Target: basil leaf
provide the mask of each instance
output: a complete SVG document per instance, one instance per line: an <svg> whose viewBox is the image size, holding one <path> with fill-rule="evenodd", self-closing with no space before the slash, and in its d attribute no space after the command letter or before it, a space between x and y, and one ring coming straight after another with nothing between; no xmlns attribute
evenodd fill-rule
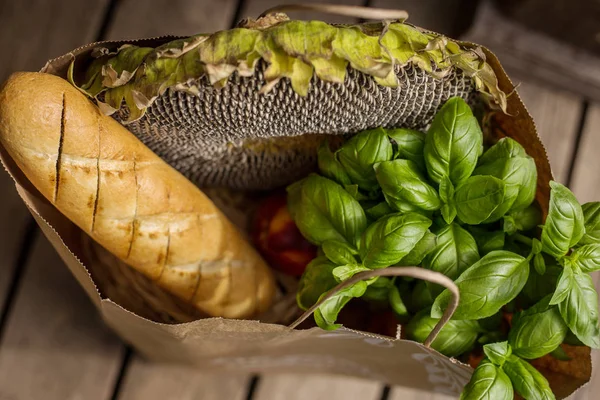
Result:
<svg viewBox="0 0 600 400"><path fill-rule="evenodd" d="M384 268L395 264L408 254L423 237L432 223L429 219L419 214L413 213L405 214L392 214L382 218L371 225L365 232L361 240L360 247L360 255L364 265L369 268Z"/></svg>
<svg viewBox="0 0 600 400"><path fill-rule="evenodd" d="M442 200L443 204L441 208L441 213L444 219L447 224L451 224L454 220L457 214L456 207L454 203L454 196L455 190L453 184L447 176L444 176L440 182L439 191L440 199Z"/></svg>
<svg viewBox="0 0 600 400"><path fill-rule="evenodd" d="M426 257L423 263L425 267L431 270L442 273L452 279L456 279L466 270L479 260L479 254L476 242L472 235L455 222L437 231L437 244L433 251Z"/></svg>
<svg viewBox="0 0 600 400"><path fill-rule="evenodd" d="M488 359L484 359L476 368L469 382L464 388L459 399L464 400L514 400L514 395L513 387L509 378L503 370L491 363Z"/></svg>
<svg viewBox="0 0 600 400"><path fill-rule="evenodd" d="M503 204L505 193L505 184L500 180L491 176L474 176L467 179L465 183L457 188L455 196L455 202L458 218L465 223L472 225L493 222L502 217L507 210Z"/></svg>
<svg viewBox="0 0 600 400"><path fill-rule="evenodd" d="M537 181L537 172L535 162L532 158L528 156L522 146L517 142L510 138L503 138L483 154L476 169L474 170L473 175L489 175L501 179L504 183L506 189L503 206L499 208L498 213L501 210L519 210L528 207L533 201L535 197Z"/></svg>
<svg viewBox="0 0 600 400"><path fill-rule="evenodd" d="M575 265L579 267L583 272L592 272L600 270L600 242L595 244L591 244L585 245L574 250L570 257L571 262Z"/></svg>
<svg viewBox="0 0 600 400"><path fill-rule="evenodd" d="M443 354L449 357L455 357L472 349L476 341L479 334L482 330L476 321L458 321L450 320L442 329L436 339L432 342L431 347ZM429 317L429 310L423 310L413 317L406 327L406 331L409 338L422 344L439 321L439 319Z"/></svg>
<svg viewBox="0 0 600 400"><path fill-rule="evenodd" d="M399 266L420 266L427 255L433 251L436 246L437 242L437 236L429 231L427 231L423 237L407 255L401 259L398 263Z"/></svg>
<svg viewBox="0 0 600 400"><path fill-rule="evenodd" d="M348 174L352 182L356 184L362 189L369 191L377 189L378 186L373 167L377 163L387 161L392 159L393 149L386 133L381 127L376 129L364 131L354 136L341 147L336 153L337 158Z"/></svg>
<svg viewBox="0 0 600 400"><path fill-rule="evenodd" d="M416 312L420 311L426 308L430 308L434 302L434 297L428 287L425 281L418 281L415 285L413 291L412 290L410 301L411 311Z"/></svg>
<svg viewBox="0 0 600 400"><path fill-rule="evenodd" d="M574 273L572 268L567 267L562 269L561 273L557 281L557 285L556 286L549 304L554 305L558 304L562 302L568 297L572 287L575 285L575 278Z"/></svg>
<svg viewBox="0 0 600 400"><path fill-rule="evenodd" d="M333 180L342 185L348 185L352 184L350 178L339 161L336 158L334 154L331 150L328 141L324 140L319 147L317 152L318 160L318 166L321 173L328 178Z"/></svg>
<svg viewBox="0 0 600 400"><path fill-rule="evenodd" d="M336 265L332 263L325 257L317 257L308 264L300 280L296 297L298 306L305 311L318 301L319 297L324 293L335 287L337 283L332 274Z"/></svg>
<svg viewBox="0 0 600 400"><path fill-rule="evenodd" d="M585 245L586 244L596 244L600 243L600 202L589 202L591 203L586 203L582 206L582 210L584 215L585 234L579 242L579 244Z"/></svg>
<svg viewBox="0 0 600 400"><path fill-rule="evenodd" d="M481 319L492 315L499 311L501 307L514 299L519 293L527 281L529 273L528 261L523 257L508 251L501 250L492 252L486 255L460 275L455 282L460 291L461 299L453 318L458 320L467 319ZM451 298L450 293L446 288L436 299L432 308L432 317L437 318L441 317Z"/></svg>
<svg viewBox="0 0 600 400"><path fill-rule="evenodd" d="M358 202L339 185L329 179L314 175L310 176L288 187L288 206L292 218L305 238L314 244L319 245L328 240L346 241L353 245L357 243L358 239L366 227L367 223L366 217L362 208Z"/></svg>
<svg viewBox="0 0 600 400"><path fill-rule="evenodd" d="M360 281L353 285L340 291L334 296L326 301L315 311L314 315L315 321L319 327L325 330L334 330L340 327L341 325L335 323L340 312L345 305L353 298L357 298L363 296L367 288L367 283L364 281Z"/></svg>
<svg viewBox="0 0 600 400"><path fill-rule="evenodd" d="M546 267L544 258L542 254L540 253L539 253L534 256L533 263L535 271L540 275L544 275L546 271Z"/></svg>
<svg viewBox="0 0 600 400"><path fill-rule="evenodd" d="M360 192L358 185L344 185L344 189L355 199L358 201L370 200L370 197Z"/></svg>
<svg viewBox="0 0 600 400"><path fill-rule="evenodd" d="M441 208L441 213L444 220L447 224L451 224L453 222L457 215L457 210L454 204L444 204Z"/></svg>
<svg viewBox="0 0 600 400"><path fill-rule="evenodd" d="M600 330L598 316L598 296L594 287L592 279L587 273L580 272L573 274L573 278L570 289L565 299L558 304L559 311L570 330L585 344L590 347L596 349L600 348ZM571 269L565 267L565 271Z"/></svg>
<svg viewBox="0 0 600 400"><path fill-rule="evenodd" d="M388 136L395 142L397 146L395 158L399 158L409 160L417 164L420 170L425 171L425 163L423 153L425 138L425 134L421 132L408 129L401 128L397 129L388 129L387 132Z"/></svg>
<svg viewBox="0 0 600 400"><path fill-rule="evenodd" d="M429 176L435 182L439 184L444 176L448 176L454 185L457 186L464 182L473 172L477 163L478 156L481 154L483 138L481 129L468 104L461 98L453 97L444 104L435 116L425 138L424 154L425 162Z"/></svg>
<svg viewBox="0 0 600 400"><path fill-rule="evenodd" d="M483 348L484 353L491 362L496 365L501 367L512 353L512 349L508 342L504 341L499 343L492 343L484 345Z"/></svg>
<svg viewBox="0 0 600 400"><path fill-rule="evenodd" d="M539 399L543 400L555 398L545 377L530 364L516 356L512 354L505 363L502 368L510 379L516 392L525 399Z"/></svg>
<svg viewBox="0 0 600 400"><path fill-rule="evenodd" d="M536 205L532 205L524 209L510 212L509 214L504 216L504 231L508 234L513 234L519 231L529 231L542 223L542 217L541 212Z"/></svg>
<svg viewBox="0 0 600 400"><path fill-rule="evenodd" d="M549 354L556 359L562 361L570 361L571 359L565 351L561 346L559 346Z"/></svg>
<svg viewBox="0 0 600 400"><path fill-rule="evenodd" d="M400 322L404 322L409 316L409 312L403 300L399 289L395 285L390 288L388 301L392 309L396 314L400 321Z"/></svg>
<svg viewBox="0 0 600 400"><path fill-rule="evenodd" d="M467 228L472 235L476 242L480 254L484 255L489 253L495 250L503 250L505 243L505 233L501 231L489 231L485 229L475 226L471 226Z"/></svg>
<svg viewBox="0 0 600 400"><path fill-rule="evenodd" d="M569 250L572 247L579 242L585 232L584 226L583 211L577 200L571 191L564 186L556 182L552 181L550 184L551 190L549 211L542 232L541 239L543 247L543 251L557 258L564 256Z"/></svg>
<svg viewBox="0 0 600 400"><path fill-rule="evenodd" d="M546 266L546 270L543 275L539 274L534 268L531 268L528 280L520 295L520 304L526 308L536 303L546 296L553 294L556 287L558 278L562 271L561 267L551 264Z"/></svg>
<svg viewBox="0 0 600 400"><path fill-rule="evenodd" d="M356 264L357 262L354 256L358 252L350 246L345 242L338 241L334 240L329 240L322 243L322 248L324 253L327 258L337 265Z"/></svg>
<svg viewBox="0 0 600 400"><path fill-rule="evenodd" d="M409 160L404 160L399 159L380 163L375 165L376 177L386 200L391 207L400 211L401 207L396 204L398 203L403 204L407 203L424 210L433 211L439 209L441 204L437 191L432 186L428 184L415 163Z"/></svg>
<svg viewBox="0 0 600 400"><path fill-rule="evenodd" d="M578 339L577 336L575 336L571 330L569 330L565 338L564 343L565 343L572 346L585 346L585 344Z"/></svg>
<svg viewBox="0 0 600 400"><path fill-rule="evenodd" d="M557 306L553 306L549 305L550 296L547 296L532 307L515 315L513 319L513 323L508 338L509 342L512 347L514 354L526 359L532 359L541 357L555 350L563 341L568 330L567 326L563 320Z"/></svg>
<svg viewBox="0 0 600 400"><path fill-rule="evenodd" d="M360 272L369 271L370 269L358 264L354 263L355 264L351 264L338 266L332 271L333 275L338 282L341 282L346 280Z"/></svg>
<svg viewBox="0 0 600 400"><path fill-rule="evenodd" d="M373 220L377 220L382 217L386 215L388 215L396 212L386 203L388 202L382 202L378 204L365 210L366 215L371 219Z"/></svg>

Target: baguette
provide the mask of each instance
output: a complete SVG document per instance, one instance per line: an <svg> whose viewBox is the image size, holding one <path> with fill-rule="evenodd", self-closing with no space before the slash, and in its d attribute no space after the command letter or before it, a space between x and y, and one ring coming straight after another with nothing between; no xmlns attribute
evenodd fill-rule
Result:
<svg viewBox="0 0 600 400"><path fill-rule="evenodd" d="M123 126L106 116L77 89L59 77L40 73L14 73L0 91L0 142L35 187L62 213L109 251L171 293L192 304L207 315L231 318L250 318L266 310L271 304L275 290L274 279L269 268L258 254L219 210L197 187L156 155Z"/></svg>

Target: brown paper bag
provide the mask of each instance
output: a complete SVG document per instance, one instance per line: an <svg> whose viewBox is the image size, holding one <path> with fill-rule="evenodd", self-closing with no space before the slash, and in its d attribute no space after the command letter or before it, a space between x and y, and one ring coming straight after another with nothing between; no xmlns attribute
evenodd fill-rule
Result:
<svg viewBox="0 0 600 400"><path fill-rule="evenodd" d="M17 191L49 240L98 309L106 323L142 354L154 360L191 364L210 371L293 372L332 373L366 378L425 391L444 393L458 396L469 379L472 371L470 367L415 342L342 328L336 331L328 332L315 328L302 330L289 328L283 325L252 321L210 318L181 323L160 323L154 321L168 321L189 320L191 311L154 287L140 287L148 284L132 272L128 279L139 293L154 291L152 295L137 303L119 304L113 300L122 299L116 290L111 296L111 279L100 275L109 274L114 265L100 253L89 251L90 242L79 229L44 199L27 180L4 150L0 148L0 160L15 182ZM537 200L546 214L549 200L549 181L552 177L548 159L531 117L516 92L508 96L508 114L494 113L489 116L495 136L510 136L519 142L536 161L539 174ZM588 381L591 375L590 349L586 347L565 349L575 358L569 362L554 362L541 359L536 365L548 379L558 398L566 397ZM48 62L42 71L64 77L73 57L86 57L98 42L77 49L63 56ZM513 92L513 85L492 52L483 49L489 63L498 75L500 89L506 93ZM165 37L132 41L137 44L153 46L175 38ZM106 268L93 271L85 267L99 263ZM102 42L103 46L117 47L125 42Z"/></svg>

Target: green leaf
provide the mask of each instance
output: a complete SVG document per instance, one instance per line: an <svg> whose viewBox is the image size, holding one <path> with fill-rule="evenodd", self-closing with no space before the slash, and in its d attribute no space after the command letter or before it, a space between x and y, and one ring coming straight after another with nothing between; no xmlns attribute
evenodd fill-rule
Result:
<svg viewBox="0 0 600 400"><path fill-rule="evenodd" d="M516 314L513 319L513 323L508 338L509 342L512 347L514 354L526 359L533 359L541 357L555 350L563 341L568 330L567 326L563 320L557 306L553 306L549 305L550 296L547 296L531 308Z"/></svg>
<svg viewBox="0 0 600 400"><path fill-rule="evenodd" d="M511 235L519 231L529 231L542 223L542 217L541 212L535 204L524 209L510 212L504 216L504 230L507 234Z"/></svg>
<svg viewBox="0 0 600 400"><path fill-rule="evenodd" d="M317 257L310 262L306 268L300 280L296 297L298 305L301 309L306 310L316 303L321 295L336 286L337 282L332 274L336 265L332 263L325 257Z"/></svg>
<svg viewBox="0 0 600 400"><path fill-rule="evenodd" d="M364 281L360 281L353 285L340 291L334 296L326 301L315 311L314 315L315 321L319 327L325 330L334 330L340 327L340 325L335 323L340 312L345 305L353 298L357 298L363 296L367 288L367 283Z"/></svg>
<svg viewBox="0 0 600 400"><path fill-rule="evenodd" d="M484 359L476 368L470 380L461 393L460 400L514 400L513 386L509 378L503 370L491 363L488 359Z"/></svg>
<svg viewBox="0 0 600 400"><path fill-rule="evenodd" d="M388 303L391 288L394 286L392 280L386 277L377 277L370 285L368 280L367 282L368 286L367 289L362 297L362 299L373 302L380 303Z"/></svg>
<svg viewBox="0 0 600 400"><path fill-rule="evenodd" d="M409 160L415 163L421 171L425 171L425 163L423 153L425 138L425 134L421 132L408 129L401 128L397 129L388 129L387 132L388 136L396 143L396 153L395 158L399 158Z"/></svg>
<svg viewBox="0 0 600 400"><path fill-rule="evenodd" d="M505 192L505 186L503 181L491 176L474 176L467 179L466 182L457 188L455 196L455 202L458 218L465 223L472 225L478 225L484 223L494 222L503 216L503 213L508 210L503 206Z"/></svg>
<svg viewBox="0 0 600 400"><path fill-rule="evenodd" d="M475 226L469 226L468 229L471 234L475 240L480 254L483 255L487 254L495 250L503 250L505 243L505 233L501 231L489 231L483 228Z"/></svg>
<svg viewBox="0 0 600 400"><path fill-rule="evenodd" d="M425 138L424 155L428 174L433 181L439 184L444 176L448 176L455 186L462 184L473 172L482 149L483 138L481 129L468 104L462 98L454 97L446 102L435 116Z"/></svg>
<svg viewBox="0 0 600 400"><path fill-rule="evenodd" d="M565 351L560 345L556 349L549 353L552 357L558 360L563 361L570 361L571 359Z"/></svg>
<svg viewBox="0 0 600 400"><path fill-rule="evenodd" d="M323 242L322 247L324 253L327 258L337 265L356 264L357 262L354 255L359 253L357 251L345 242L338 241L334 240L331 240Z"/></svg>
<svg viewBox="0 0 600 400"><path fill-rule="evenodd" d="M545 400L556 399L545 377L530 364L516 356L512 354L502 367L510 379L516 392L525 399L536 399Z"/></svg>
<svg viewBox="0 0 600 400"><path fill-rule="evenodd" d="M546 271L546 266L544 258L542 254L540 253L539 253L534 256L533 263L536 272L540 275L544 275Z"/></svg>
<svg viewBox="0 0 600 400"><path fill-rule="evenodd" d="M452 279L456 279L466 270L480 259L475 238L457 223L453 223L442 228L436 232L437 238L437 244L433 251L424 259L424 266L429 269L443 274Z"/></svg>
<svg viewBox="0 0 600 400"><path fill-rule="evenodd" d="M449 357L456 357L472 349L476 341L479 334L482 330L476 321L458 321L450 320L442 329L439 334L433 342L431 347L443 354ZM435 326L440 320L429 316L429 310L424 310L415 315L406 327L406 331L410 339L418 342L423 343Z"/></svg>
<svg viewBox="0 0 600 400"><path fill-rule="evenodd" d="M439 194L440 198L444 203L448 204L453 202L455 190L454 186L450 180L449 176L444 176L440 183L439 190Z"/></svg>
<svg viewBox="0 0 600 400"><path fill-rule="evenodd" d="M585 344L590 347L596 349L600 348L600 330L598 316L598 297L591 277L586 273L581 272L579 273L574 273L571 282L571 286L565 299L558 304L559 311L570 330ZM570 269L565 267L565 271Z"/></svg>
<svg viewBox="0 0 600 400"><path fill-rule="evenodd" d="M546 296L553 294L556 288L558 278L562 271L562 268L554 264L547 264L545 274L541 275L532 267L529 276L528 280L520 295L520 303L526 308L536 303Z"/></svg>
<svg viewBox="0 0 600 400"><path fill-rule="evenodd" d="M574 273L572 268L568 267L567 268L563 268L558 279L553 295L549 303L551 305L555 305L560 303L564 301L568 296L571 289L575 284L575 278Z"/></svg>
<svg viewBox="0 0 600 400"><path fill-rule="evenodd" d="M378 204L365 210L366 215L371 219L375 221L382 217L397 212L389 206L387 202L382 202Z"/></svg>
<svg viewBox="0 0 600 400"><path fill-rule="evenodd" d="M549 211L542 232L541 239L543 247L543 251L551 255L557 259L567 254L571 247L575 246L585 233L583 213L582 209L572 192L564 186L556 182L551 181L550 184L551 190Z"/></svg>
<svg viewBox="0 0 600 400"><path fill-rule="evenodd" d="M519 293L527 281L529 273L528 261L523 257L508 251L501 250L492 252L486 255L460 275L455 282L459 289L461 297L459 305L453 317L458 320L467 319L481 319L492 315L499 311L501 307L514 299ZM446 288L436 299L432 308L432 317L437 318L441 317L451 298L450 293Z"/></svg>
<svg viewBox="0 0 600 400"><path fill-rule="evenodd" d="M370 271L370 269L358 264L354 263L355 264L344 265L338 266L332 270L333 275L338 282L341 282L346 280L360 272Z"/></svg>
<svg viewBox="0 0 600 400"><path fill-rule="evenodd" d="M420 266L423 262L426 256L432 252L436 246L437 242L437 236L429 231L427 231L423 237L408 254L401 259L398 263L399 266Z"/></svg>
<svg viewBox="0 0 600 400"><path fill-rule="evenodd" d="M503 204L495 213L502 214L509 210L521 210L531 205L535 197L537 181L537 172L535 162L532 158L528 156L522 146L517 142L510 138L503 138L485 152L479 160L478 165L472 175L489 175L498 178L504 182L506 190ZM499 218L497 214L490 219L495 220Z"/></svg>
<svg viewBox="0 0 600 400"><path fill-rule="evenodd" d="M501 367L512 353L512 349L508 342L504 341L505 342L493 343L487 344L483 346L484 353L491 362L496 365Z"/></svg>
<svg viewBox="0 0 600 400"><path fill-rule="evenodd" d="M439 209L441 204L437 191L430 185L426 182L425 178L418 169L418 165L409 160L396 159L396 160L379 163L375 165L376 176L385 198L389 205L396 210L401 211L402 206L398 205L407 203L421 209L431 211Z"/></svg>
<svg viewBox="0 0 600 400"><path fill-rule="evenodd" d="M400 291L397 286L393 285L390 289L389 294L389 303L392 309L396 314L396 315L402 322L409 316L409 312L402 298Z"/></svg>
<svg viewBox="0 0 600 400"><path fill-rule="evenodd" d="M358 185L344 185L344 189L354 198L358 201L360 202L361 201L370 200L369 196L362 193L359 189Z"/></svg>
<svg viewBox="0 0 600 400"><path fill-rule="evenodd" d="M318 148L318 166L321 173L328 178L333 180L342 185L351 185L352 183L348 175L341 164L337 159L331 150L328 141L324 140Z"/></svg>
<svg viewBox="0 0 600 400"><path fill-rule="evenodd" d="M293 220L305 238L314 244L319 245L328 240L346 241L352 245L356 244L360 236L366 228L367 220L363 210L359 203L338 184L328 179L315 175L310 176L288 187L288 207Z"/></svg>
<svg viewBox="0 0 600 400"><path fill-rule="evenodd" d="M413 213L405 214L392 214L384 217L369 226L362 238L360 244L360 255L364 265L369 268L384 268L396 264L411 251L426 233L431 225L431 220L419 214Z"/></svg>
<svg viewBox="0 0 600 400"><path fill-rule="evenodd" d="M583 204L582 209L584 217L585 234L579 242L579 244L583 245L590 244L596 244L600 243L600 202L591 202Z"/></svg>
<svg viewBox="0 0 600 400"><path fill-rule="evenodd" d="M600 243L584 245L574 250L570 257L569 257L572 263L580 268L584 272L592 272L600 270Z"/></svg>
<svg viewBox="0 0 600 400"><path fill-rule="evenodd" d="M413 290L411 294L411 298L410 307L411 311L416 312L420 311L426 308L430 308L433 304L435 298L434 297L428 287L425 281L418 281L415 285Z"/></svg>
<svg viewBox="0 0 600 400"><path fill-rule="evenodd" d="M564 343L568 344L572 346L585 346L585 344L578 339L577 336L575 336L571 330L569 330L565 338Z"/></svg>
<svg viewBox="0 0 600 400"><path fill-rule="evenodd" d="M457 210L454 204L444 204L441 208L441 213L444 220L447 224L452 224L457 215Z"/></svg>
<svg viewBox="0 0 600 400"><path fill-rule="evenodd" d="M377 189L378 185L373 166L378 163L391 160L393 151L392 146L385 131L381 128L364 131L353 137L340 148L336 153L337 158L346 171L353 183L357 184L360 188L369 191Z"/></svg>

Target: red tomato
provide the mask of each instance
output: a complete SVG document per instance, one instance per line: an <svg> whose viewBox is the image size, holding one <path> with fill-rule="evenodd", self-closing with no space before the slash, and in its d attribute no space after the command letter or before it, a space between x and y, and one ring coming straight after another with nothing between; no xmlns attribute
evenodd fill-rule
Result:
<svg viewBox="0 0 600 400"><path fill-rule="evenodd" d="M316 257L317 248L306 240L299 231L291 217L287 208L287 197L285 192L278 192L265 199L259 207L255 216L252 231L252 236L255 246L270 265L274 268L292 276L301 276L309 262Z"/></svg>

